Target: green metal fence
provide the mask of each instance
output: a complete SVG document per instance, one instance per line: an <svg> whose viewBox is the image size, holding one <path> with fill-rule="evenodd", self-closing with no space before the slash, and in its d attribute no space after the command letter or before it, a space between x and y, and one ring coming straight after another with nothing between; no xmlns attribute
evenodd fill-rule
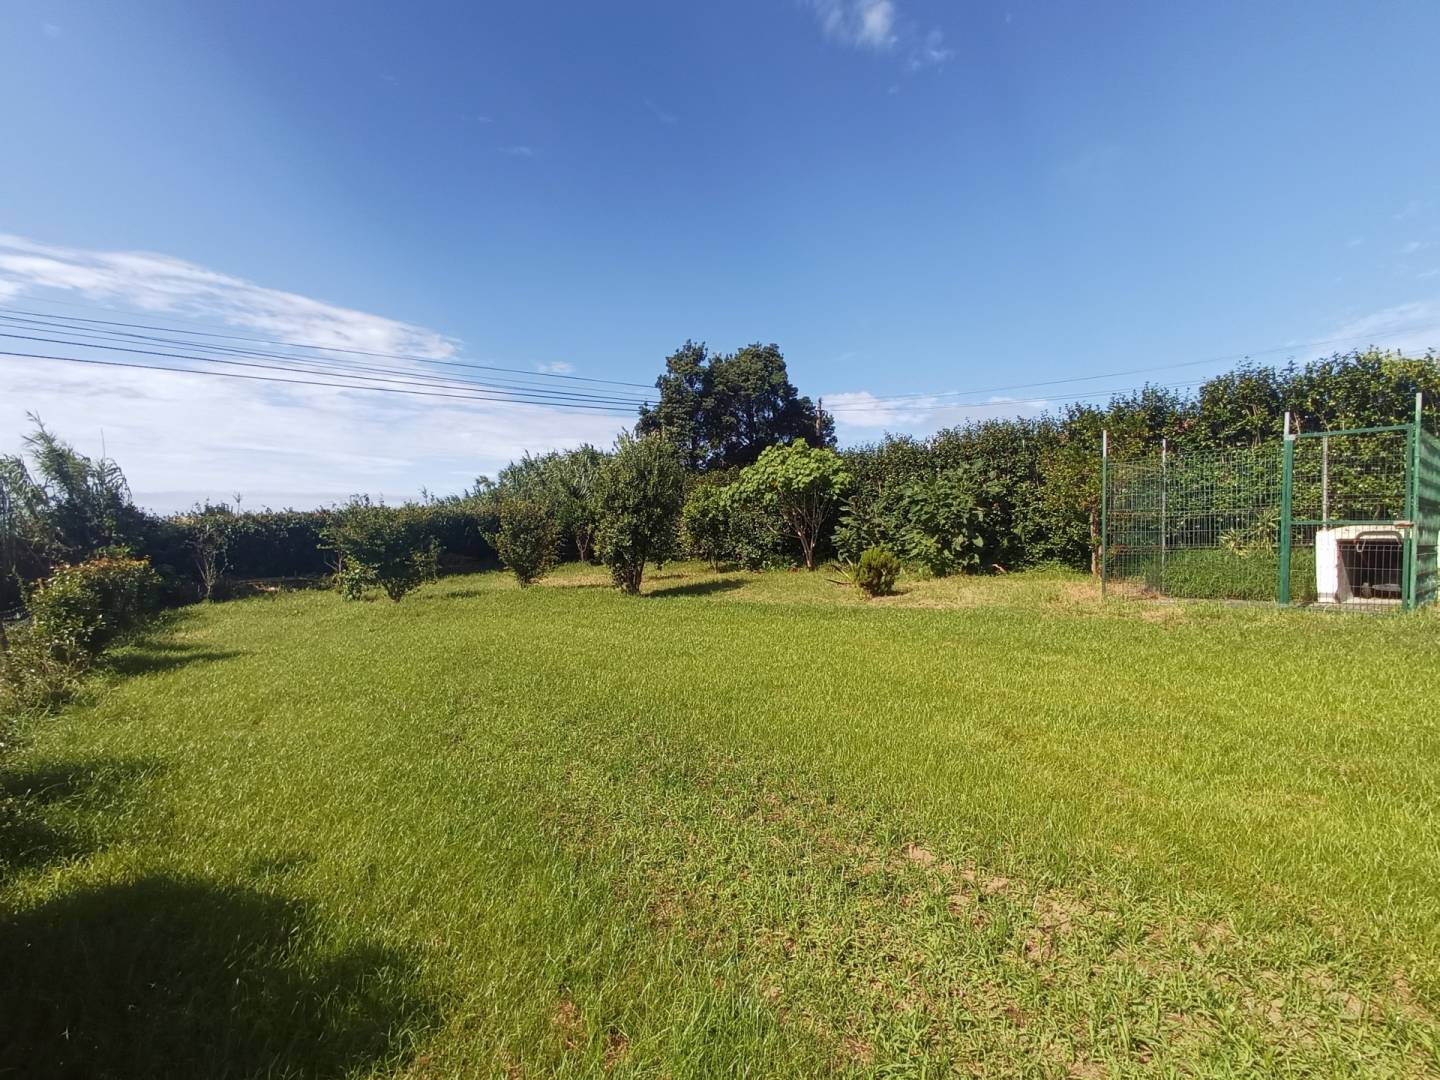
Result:
<svg viewBox="0 0 1440 1080"><path fill-rule="evenodd" d="M1267 601L1323 608L1378 611L1415 608L1435 601L1440 592L1436 550L1440 548L1440 439L1422 429L1419 400L1413 423L1360 429L1307 432L1289 431L1280 445L1178 456L1164 447L1160 455L1137 460L1112 460L1107 441L1102 452L1101 569L1104 588L1118 582L1156 596Z"/></svg>
<svg viewBox="0 0 1440 1080"><path fill-rule="evenodd" d="M1416 559L1414 602L1417 607L1436 602L1440 597L1440 541L1440 438L1420 428L1417 439L1414 528Z"/></svg>
<svg viewBox="0 0 1440 1080"><path fill-rule="evenodd" d="M1280 458L1273 446L1187 455L1163 453L1160 457L1106 463L1105 539L1102 563L1106 582L1129 582L1156 594L1176 597L1269 600L1274 598L1281 487Z"/></svg>

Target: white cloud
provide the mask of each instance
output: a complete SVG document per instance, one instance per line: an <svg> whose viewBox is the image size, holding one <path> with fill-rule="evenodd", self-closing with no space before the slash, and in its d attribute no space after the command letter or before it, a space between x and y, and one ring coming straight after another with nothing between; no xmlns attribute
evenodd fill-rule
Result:
<svg viewBox="0 0 1440 1080"><path fill-rule="evenodd" d="M56 23L50 22L46 22L42 24L42 32L45 37L53 39L58 38L62 35L62 27Z"/></svg>
<svg viewBox="0 0 1440 1080"><path fill-rule="evenodd" d="M1356 347L1372 345L1385 349L1397 349L1412 355L1423 355L1428 349L1440 349L1440 298L1399 304L1346 322L1325 336L1326 340L1349 343Z"/></svg>
<svg viewBox="0 0 1440 1080"><path fill-rule="evenodd" d="M497 148L498 152L505 156L517 158L531 158L535 156L535 151L533 147L521 144L504 145Z"/></svg>
<svg viewBox="0 0 1440 1080"><path fill-rule="evenodd" d="M945 64L954 54L945 44L943 32L937 29L924 32L902 18L896 0L801 0L814 14L826 36L835 41L852 47L880 52L899 52L904 55L906 68L912 72Z"/></svg>
<svg viewBox="0 0 1440 1080"><path fill-rule="evenodd" d="M0 356L0 452L16 451L30 410L86 453L98 454L101 444L122 465L141 504L170 511L206 497L227 498L242 492L247 506L318 505L363 492L397 501L427 488L442 493L457 492L482 473L491 475L515 456L590 442L605 446L631 418L547 405L411 396L317 386L301 386ZM60 248L7 236L0 240L0 293L13 307L17 298L85 300L83 314L125 321L147 321L94 309L103 305L148 311L157 326L192 320L262 332L265 337L437 359L457 356L458 343L435 330L274 290L162 255ZM83 354L80 350L0 340L0 351ZM415 362L355 357L354 361L432 374L438 369ZM93 358L148 362L142 357L91 352Z"/></svg>
<svg viewBox="0 0 1440 1080"><path fill-rule="evenodd" d="M1427 243L1417 240L1412 240L1402 246L1401 253L1407 255L1416 253L1428 247Z"/></svg>
<svg viewBox="0 0 1440 1080"><path fill-rule="evenodd" d="M566 361L560 361L542 362L536 365L537 371L550 374L563 375L573 374L576 370L574 365Z"/></svg>
<svg viewBox="0 0 1440 1080"><path fill-rule="evenodd" d="M142 252L101 252L43 244L0 233L0 298L48 289L77 294L87 299L154 312L214 320L284 340L316 345L409 354L438 359L455 354L457 343L439 333L384 317L341 307L289 292L267 288L169 256Z"/></svg>
<svg viewBox="0 0 1440 1080"><path fill-rule="evenodd" d="M815 13L826 35L837 41L854 46L883 50L893 46L897 39L895 30L896 8L894 0L810 0L809 5Z"/></svg>
<svg viewBox="0 0 1440 1080"><path fill-rule="evenodd" d="M1043 411L1050 403L1043 399L1025 400L1003 397L992 397L982 404L962 404L942 395L909 395L901 397L879 397L868 391L852 391L823 395L823 407L834 416L838 431L854 438L866 438L880 432L926 433L965 422L1001 416L1032 415Z"/></svg>

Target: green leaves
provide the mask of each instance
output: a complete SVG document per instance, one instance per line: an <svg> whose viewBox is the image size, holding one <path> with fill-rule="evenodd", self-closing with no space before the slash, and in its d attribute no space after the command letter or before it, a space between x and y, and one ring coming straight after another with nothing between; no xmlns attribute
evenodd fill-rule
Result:
<svg viewBox="0 0 1440 1080"><path fill-rule="evenodd" d="M824 528L832 518L850 483L850 476L841 457L829 449L809 447L803 438L790 443L768 447L753 464L743 471L735 489L736 498L766 510L779 518L795 534L801 545L807 570L814 570L815 550Z"/></svg>
<svg viewBox="0 0 1440 1080"><path fill-rule="evenodd" d="M699 470L739 467L754 462L766 447L802 437L828 445L834 444L833 422L791 384L782 353L777 345L755 343L730 354L712 354L703 343L688 341L666 360L666 371L656 382L661 398L653 408L642 407L635 434L662 434L679 448L688 468Z"/></svg>
<svg viewBox="0 0 1440 1080"><path fill-rule="evenodd" d="M685 471L679 450L660 434L638 438L622 433L616 444L615 452L595 478L595 502L598 524L596 539L599 556L610 567L616 586L629 594L638 594L646 561L659 562L675 555L679 520L684 497Z"/></svg>
<svg viewBox="0 0 1440 1080"><path fill-rule="evenodd" d="M341 555L342 565L338 578L342 591L348 598L357 598L372 585L381 588L391 600L396 602L436 575L439 550L437 541L426 536L423 508L412 507L392 508L358 497L336 515L323 531L324 540Z"/></svg>
<svg viewBox="0 0 1440 1080"><path fill-rule="evenodd" d="M559 537L558 526L549 506L538 500L519 498L503 498L500 504L499 527L495 541L496 550L501 560L512 572L521 586L527 586L542 577L554 565Z"/></svg>

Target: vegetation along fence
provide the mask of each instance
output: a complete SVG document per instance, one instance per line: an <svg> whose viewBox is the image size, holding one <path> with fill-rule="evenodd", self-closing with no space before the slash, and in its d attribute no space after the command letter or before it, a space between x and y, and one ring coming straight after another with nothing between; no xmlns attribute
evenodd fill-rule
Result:
<svg viewBox="0 0 1440 1080"><path fill-rule="evenodd" d="M1422 402L1417 394L1414 420L1407 424L1307 432L1293 430L1288 417L1281 444L1176 456L1164 444L1159 455L1133 460L1112 460L1107 437L1102 444L1101 557L1102 582L1138 585L1151 594L1175 597L1254 600L1352 610L1412 609L1434 602L1440 589L1436 560L1440 542L1440 439L1422 427Z"/></svg>

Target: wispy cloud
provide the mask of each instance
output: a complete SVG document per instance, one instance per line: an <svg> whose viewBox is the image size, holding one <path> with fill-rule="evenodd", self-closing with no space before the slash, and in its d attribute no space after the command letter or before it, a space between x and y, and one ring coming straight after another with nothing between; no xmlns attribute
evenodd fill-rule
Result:
<svg viewBox="0 0 1440 1080"><path fill-rule="evenodd" d="M826 37L843 45L861 49L903 56L905 66L910 72L941 65L953 57L953 51L945 46L943 32L938 29L923 30L903 17L896 0L801 0L812 11Z"/></svg>
<svg viewBox="0 0 1440 1080"><path fill-rule="evenodd" d="M88 452L97 452L102 428L107 451L120 462L142 504L173 510L205 497L226 498L243 492L248 506L315 505L362 491L396 500L416 495L422 486L441 492L459 491L479 473L490 474L524 452L609 441L628 417L533 404L402 396L360 390L235 380L191 374L84 365L0 355L0 452L14 452L29 410ZM0 236L0 297L9 302L83 301L84 314L124 321L203 324L274 339L438 359L458 356L459 343L436 330L262 286L172 257L150 253L89 251ZM79 350L8 343L0 338L0 350L79 354ZM357 362L436 372L433 366L355 358ZM95 307L147 312L149 319L97 312ZM115 359L148 363L143 357L116 354Z"/></svg>
<svg viewBox="0 0 1440 1080"><path fill-rule="evenodd" d="M894 0L809 0L809 5L813 10L827 36L845 44L876 49L886 49L894 45L896 40L895 30L896 8Z"/></svg>
<svg viewBox="0 0 1440 1080"><path fill-rule="evenodd" d="M133 251L105 252L45 244L0 233L0 298L55 289L117 306L217 320L228 325L263 332L266 336L307 344L409 354L438 360L456 353L457 342L434 331L257 284L166 255Z"/></svg>
<svg viewBox="0 0 1440 1080"><path fill-rule="evenodd" d="M574 365L568 362L562 360L543 362L536 365L537 372L549 374L564 375L573 374L576 369Z"/></svg>
<svg viewBox="0 0 1440 1080"><path fill-rule="evenodd" d="M678 116L664 109L649 98L644 98L643 103L644 107L663 125L672 126L678 123Z"/></svg>
<svg viewBox="0 0 1440 1080"><path fill-rule="evenodd" d="M500 154L514 158L533 158L536 153L535 149L529 145L517 144L499 146L497 149Z"/></svg>
<svg viewBox="0 0 1440 1080"><path fill-rule="evenodd" d="M1024 400L1005 397L992 397L980 404L961 404L941 395L913 395L900 398L878 396L868 391L851 391L823 395L823 406L834 415L838 430L859 429L852 433L858 438L884 431L922 433L969 421L998 416L1032 415L1043 411L1050 403L1043 399Z"/></svg>
<svg viewBox="0 0 1440 1080"><path fill-rule="evenodd" d="M1400 350L1413 355L1422 355L1429 349L1440 349L1440 297L1395 305L1370 314L1351 319L1324 336L1326 340L1349 341L1357 347L1372 345L1383 348Z"/></svg>
<svg viewBox="0 0 1440 1080"><path fill-rule="evenodd" d="M937 29L932 29L912 50L907 63L911 70L918 70L943 64L953 57L953 51L945 46L943 33Z"/></svg>
<svg viewBox="0 0 1440 1080"><path fill-rule="evenodd" d="M1413 240L1404 244L1401 248L1401 253L1407 255L1414 254L1424 249L1429 246L1425 241Z"/></svg>

